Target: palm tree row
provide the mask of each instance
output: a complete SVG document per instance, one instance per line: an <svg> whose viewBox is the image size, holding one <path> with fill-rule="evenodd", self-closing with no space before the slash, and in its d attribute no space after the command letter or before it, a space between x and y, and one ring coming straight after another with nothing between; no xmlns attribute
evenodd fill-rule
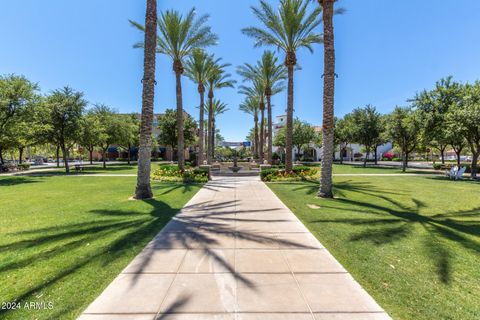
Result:
<svg viewBox="0 0 480 320"><path fill-rule="evenodd" d="M323 42L322 35L314 31L321 23L320 15L321 9L308 10L309 5L309 1L305 0L281 0L277 10L273 7L265 0L260 0L260 7L252 7L253 12L259 21L263 24L263 28L257 27L250 27L243 29L243 33L255 40L255 47L266 46L273 46L284 53L284 64L287 70L287 77L288 81L287 92L288 96L287 105L286 140L285 146L286 152L285 167L288 173L293 170L292 154L293 117L294 105L294 73L297 62L297 51L302 48L306 48L313 52L312 44Z"/></svg>
<svg viewBox="0 0 480 320"><path fill-rule="evenodd" d="M258 117L259 105L260 105L258 97L255 95L249 96L247 95L244 101L240 104L239 109L239 110L251 115L253 118L254 124L253 129L254 127L254 134L253 149L253 153L254 155L258 155L258 147L257 149L258 143Z"/></svg>
<svg viewBox="0 0 480 320"><path fill-rule="evenodd" d="M260 138L258 142L258 147L255 153L260 161L263 162L266 142L268 140L267 157L268 163L272 164L272 156L273 152L272 147L272 108L271 97L276 94L284 90L285 87L283 81L286 77L286 67L278 62L278 58L270 51L265 51L261 59L255 66L247 63L237 69L238 74L242 76L244 80L250 82L250 86L241 86L239 92L246 95L249 98L256 98L259 104L258 106L261 113L260 128ZM267 108L267 131L264 127L264 122L265 101ZM268 138L266 134L268 132Z"/></svg>
<svg viewBox="0 0 480 320"><path fill-rule="evenodd" d="M229 79L230 75L224 69L230 65L221 63L220 59L215 59L213 55L207 54L203 49L216 44L218 38L207 24L209 16L203 15L197 18L195 9L190 10L185 16L175 10L167 10L157 17L156 0L147 0L146 26L134 21L129 21L132 25L145 33L145 40L134 45L135 48L143 48L145 62L144 69L145 75L143 80L144 88L142 112L141 150L139 160L139 170L136 197L140 199L152 197L150 186L150 157L153 114L155 74L155 53L164 54L172 59L172 68L175 74L176 88L177 134L177 149L178 166L181 171L185 170L183 123L184 118L182 84L181 78L184 74L197 84L200 97L200 108L199 123L203 125L205 108L205 92L208 87L209 106L213 105L214 90L226 87L233 87L234 81ZM213 112L209 108L208 133L209 149L207 153L209 162L213 159L213 151L214 133L211 129L214 118ZM199 163L203 162L205 153L204 146L204 129L200 124L199 137Z"/></svg>
<svg viewBox="0 0 480 320"><path fill-rule="evenodd" d="M335 68L332 16L335 12L333 8L335 0L318 0L319 6L310 11L309 6L310 0L280 0L280 4L276 10L265 0L260 0L260 7L251 7L254 14L264 27L250 27L243 29L243 33L255 40L255 46L272 46L284 53L284 65L277 64L278 60L272 52L266 51L256 66L246 64L237 70L250 85L240 87L240 92L246 95L245 102L241 105L241 109L254 115L256 155L263 161L265 136L264 121L265 100L267 104L268 120L268 144L267 159L271 161L272 112L271 96L283 89L283 79L287 79L286 163L286 171L292 171L292 144L294 101L294 74L297 64L297 50L305 48L313 52L312 45L325 42L324 51L325 72L324 76L323 129L324 133L321 187L319 195L325 197L332 197L331 169L333 156L333 103ZM217 37L206 24L208 15L195 19L195 9L191 10L185 17L176 11L165 11L158 20L159 35L157 36L152 20L156 19L156 0L147 0L146 26L130 21L134 26L145 32L145 41L136 45L145 49L144 78L144 90L142 110L142 123L141 154L145 158L150 144L147 135L151 133L151 119L153 115L153 105L155 56L152 45L156 39L156 52L171 57L176 78L177 123L178 137L178 160L180 169L184 170L183 111L181 77L185 70L184 65L186 57L187 76L197 83L200 96L200 159L203 159L203 119L205 111L205 92L208 87L208 145L207 158L210 163L214 155L214 93L218 88L233 87L234 82L225 70L228 64L221 64L219 59L205 53L203 49L216 43ZM149 195L152 191L139 193L140 186L145 191L149 188L148 176L150 167L149 160L140 160L137 193L137 199ZM324 36L315 30L322 22L322 8L324 23ZM260 126L260 136L258 136L258 111L261 115Z"/></svg>
<svg viewBox="0 0 480 320"><path fill-rule="evenodd" d="M224 113L229 110L227 104L217 99L212 100L208 102L208 103L209 104L204 107L204 112L206 112L209 117L211 113L212 117L211 129L209 131L210 142L208 144L213 146L213 150L216 144L215 140L216 126L216 120L218 116Z"/></svg>
<svg viewBox="0 0 480 320"><path fill-rule="evenodd" d="M255 47L266 46L273 46L284 54L284 64L286 68L287 88L287 112L285 149L286 155L285 167L287 172L291 171L293 166L292 157L293 116L294 108L294 74L297 64L297 53L299 49L306 48L313 54L313 45L324 43L324 79L322 169L319 194L320 197L333 197L332 188L333 137L334 101L335 59L332 16L342 10L334 10L334 0L318 0L319 5L311 10L309 8L310 0L281 0L279 5L276 9L265 0L260 0L260 7L252 7L253 12L263 27L250 27L243 29L243 33L255 40ZM274 85L285 78L284 70L263 68L264 72L270 69L270 73L258 72L263 69L260 65L255 68L247 65L241 68L239 73L255 83L251 74L263 74L260 78L272 80L263 82L269 113L269 138L271 142L271 95L275 93ZM323 34L316 31L323 20ZM262 62L265 66L267 57L265 53ZM268 160L272 159L269 145ZM269 57L271 59L276 61L276 57ZM280 91L283 85L278 84ZM264 153L262 148L260 154Z"/></svg>

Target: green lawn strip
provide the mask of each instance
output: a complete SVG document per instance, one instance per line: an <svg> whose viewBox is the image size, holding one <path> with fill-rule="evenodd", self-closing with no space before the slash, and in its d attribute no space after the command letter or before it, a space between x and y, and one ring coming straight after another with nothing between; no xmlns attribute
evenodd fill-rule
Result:
<svg viewBox="0 0 480 320"><path fill-rule="evenodd" d="M75 319L103 290L188 200L200 189L202 185L186 185L174 183L153 183L155 199L144 201L127 200L133 193L136 181L134 177L101 177L97 178L53 176L49 177L0 177L1 204L0 209L0 256L0 279L0 302L13 301L22 302L53 302L54 307L50 310L29 310L23 309L14 311L0 310L0 319Z"/></svg>
<svg viewBox="0 0 480 320"><path fill-rule="evenodd" d="M431 176L419 177L334 177L336 200L317 199L318 183L272 183L268 185L361 284L395 319L480 319L479 291L480 287L479 263L480 259L480 184L469 181L452 181L444 178Z"/></svg>
<svg viewBox="0 0 480 320"><path fill-rule="evenodd" d="M402 169L398 167L394 167L376 166L371 164L367 164L367 167L364 168L362 165L347 165L335 164L333 170L333 174L395 174L402 173ZM433 171L414 169L416 168L407 168L406 173L426 174L430 174L434 173Z"/></svg>

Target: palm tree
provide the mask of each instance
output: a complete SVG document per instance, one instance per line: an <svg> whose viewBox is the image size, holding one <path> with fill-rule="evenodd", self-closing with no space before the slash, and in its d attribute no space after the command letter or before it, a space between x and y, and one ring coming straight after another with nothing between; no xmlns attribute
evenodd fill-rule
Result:
<svg viewBox="0 0 480 320"><path fill-rule="evenodd" d="M209 101L208 104L209 108L213 106L214 92L216 89L227 88L233 88L236 81L230 79L231 75L225 72L225 68L231 65L227 64L221 64L221 59L217 59L211 69L207 78L208 96ZM208 135L209 133L208 143L207 160L209 164L211 164L214 156L214 145L215 133L212 128L213 124L214 115L213 110L209 109L208 112Z"/></svg>
<svg viewBox="0 0 480 320"><path fill-rule="evenodd" d="M323 137L322 150L322 159L320 185L318 196L324 198L333 198L332 183L332 169L334 153L334 96L335 74L335 61L334 38L333 24L334 4L335 0L318 0L320 5L323 9L324 45L324 82L323 105L323 122L322 133Z"/></svg>
<svg viewBox="0 0 480 320"><path fill-rule="evenodd" d="M217 116L222 114L229 110L227 104L217 99L212 100L214 101L209 101L208 105L204 107L207 114L212 113L212 132L216 132L216 120ZM215 148L215 134L212 143Z"/></svg>
<svg viewBox="0 0 480 320"><path fill-rule="evenodd" d="M268 137L264 137L268 140L267 159L269 164L272 164L272 156L273 152L272 145L272 110L271 97L285 89L283 82L287 76L287 71L284 65L278 63L278 59L273 52L268 50L263 53L261 60L257 62L256 66L254 66L247 64L238 68L238 73L248 80L257 77L262 82L265 89L265 96L267 104L267 108L268 120L267 125Z"/></svg>
<svg viewBox="0 0 480 320"><path fill-rule="evenodd" d="M254 135L253 150L253 154L256 155L258 154L257 150L258 142L258 117L259 105L259 101L257 96L247 96L244 102L240 104L239 109L240 110L244 112L253 116L254 120Z"/></svg>
<svg viewBox="0 0 480 320"><path fill-rule="evenodd" d="M157 38L157 52L169 56L173 61L173 68L176 78L177 127L178 137L178 164L180 170L184 171L184 154L185 150L184 145L183 122L184 115L183 108L181 77L184 72L183 60L190 55L195 48L204 48L216 44L218 37L211 32L211 28L205 24L210 16L204 15L196 19L196 13L193 7L185 17L177 11L169 10L163 13L158 21L158 27L160 32ZM132 25L144 31L143 26L135 22L131 21ZM144 43L139 43L135 47L143 47Z"/></svg>
<svg viewBox="0 0 480 320"><path fill-rule="evenodd" d="M144 70L143 85L141 122L139 144L138 163L137 184L135 194L135 199L145 199L152 198L153 194L151 190L150 180L151 160L152 137L153 117L155 77L156 44L157 32L156 34L157 11L157 4L156 0L147 0L146 17L145 21L144 56Z"/></svg>
<svg viewBox="0 0 480 320"><path fill-rule="evenodd" d="M204 150L204 128L203 124L204 122L205 104L204 100L205 90L205 85L210 72L214 63L213 56L207 54L204 50L198 49L193 49L192 54L186 62L185 67L186 74L191 80L197 84L198 88L198 92L200 96L200 106L199 123L201 124L199 127L199 151L198 164L202 164L205 159Z"/></svg>
<svg viewBox="0 0 480 320"><path fill-rule="evenodd" d="M239 93L247 96L248 97L255 97L258 104L258 109L260 112L260 131L259 138L257 142L256 153L258 159L261 164L264 158L264 141L265 137L264 126L265 96L265 88L263 83L259 77L253 77L251 86L243 86L243 85L239 87Z"/></svg>
<svg viewBox="0 0 480 320"><path fill-rule="evenodd" d="M297 51L301 48L306 48L311 52L313 52L312 44L322 43L322 35L315 32L315 29L320 25L321 21L319 17L322 9L318 7L310 12L308 11L309 0L281 0L277 11L265 0L260 0L260 8L252 7L254 15L264 24L264 29L256 27L250 27L242 30L246 35L254 38L256 47L268 45L276 47L285 53L285 63L288 73L288 89L286 139L286 171L291 171L293 166L292 157L293 112L294 108L294 72L297 61Z"/></svg>

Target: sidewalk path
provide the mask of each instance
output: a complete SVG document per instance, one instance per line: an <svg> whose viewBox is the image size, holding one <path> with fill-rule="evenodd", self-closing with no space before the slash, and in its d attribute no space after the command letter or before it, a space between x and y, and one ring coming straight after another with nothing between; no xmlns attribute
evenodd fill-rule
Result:
<svg viewBox="0 0 480 320"><path fill-rule="evenodd" d="M85 311L80 317L81 320L119 319L140 320L205 320L209 319L224 320L344 320L391 319L384 311L316 239L270 189L256 177L218 177L199 191L170 223L166 226Z"/></svg>

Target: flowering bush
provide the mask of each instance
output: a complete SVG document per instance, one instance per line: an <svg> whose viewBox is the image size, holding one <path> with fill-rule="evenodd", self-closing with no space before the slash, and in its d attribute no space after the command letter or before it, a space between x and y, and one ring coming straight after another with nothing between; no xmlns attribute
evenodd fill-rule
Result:
<svg viewBox="0 0 480 320"><path fill-rule="evenodd" d="M319 168L314 167L300 166L295 166L290 173L282 169L281 170L277 169L268 169L262 170L261 175L261 179L266 182L277 181L298 181L315 180L319 179L319 175L320 171Z"/></svg>
<svg viewBox="0 0 480 320"><path fill-rule="evenodd" d="M382 158L387 161L392 161L393 157L394 159L394 154L390 152L386 152L384 153Z"/></svg>
<svg viewBox="0 0 480 320"><path fill-rule="evenodd" d="M165 165L156 170L152 174L152 179L156 181L176 182L193 183L204 183L208 182L208 170L200 169L188 169L183 172L179 170L178 166L174 165Z"/></svg>

